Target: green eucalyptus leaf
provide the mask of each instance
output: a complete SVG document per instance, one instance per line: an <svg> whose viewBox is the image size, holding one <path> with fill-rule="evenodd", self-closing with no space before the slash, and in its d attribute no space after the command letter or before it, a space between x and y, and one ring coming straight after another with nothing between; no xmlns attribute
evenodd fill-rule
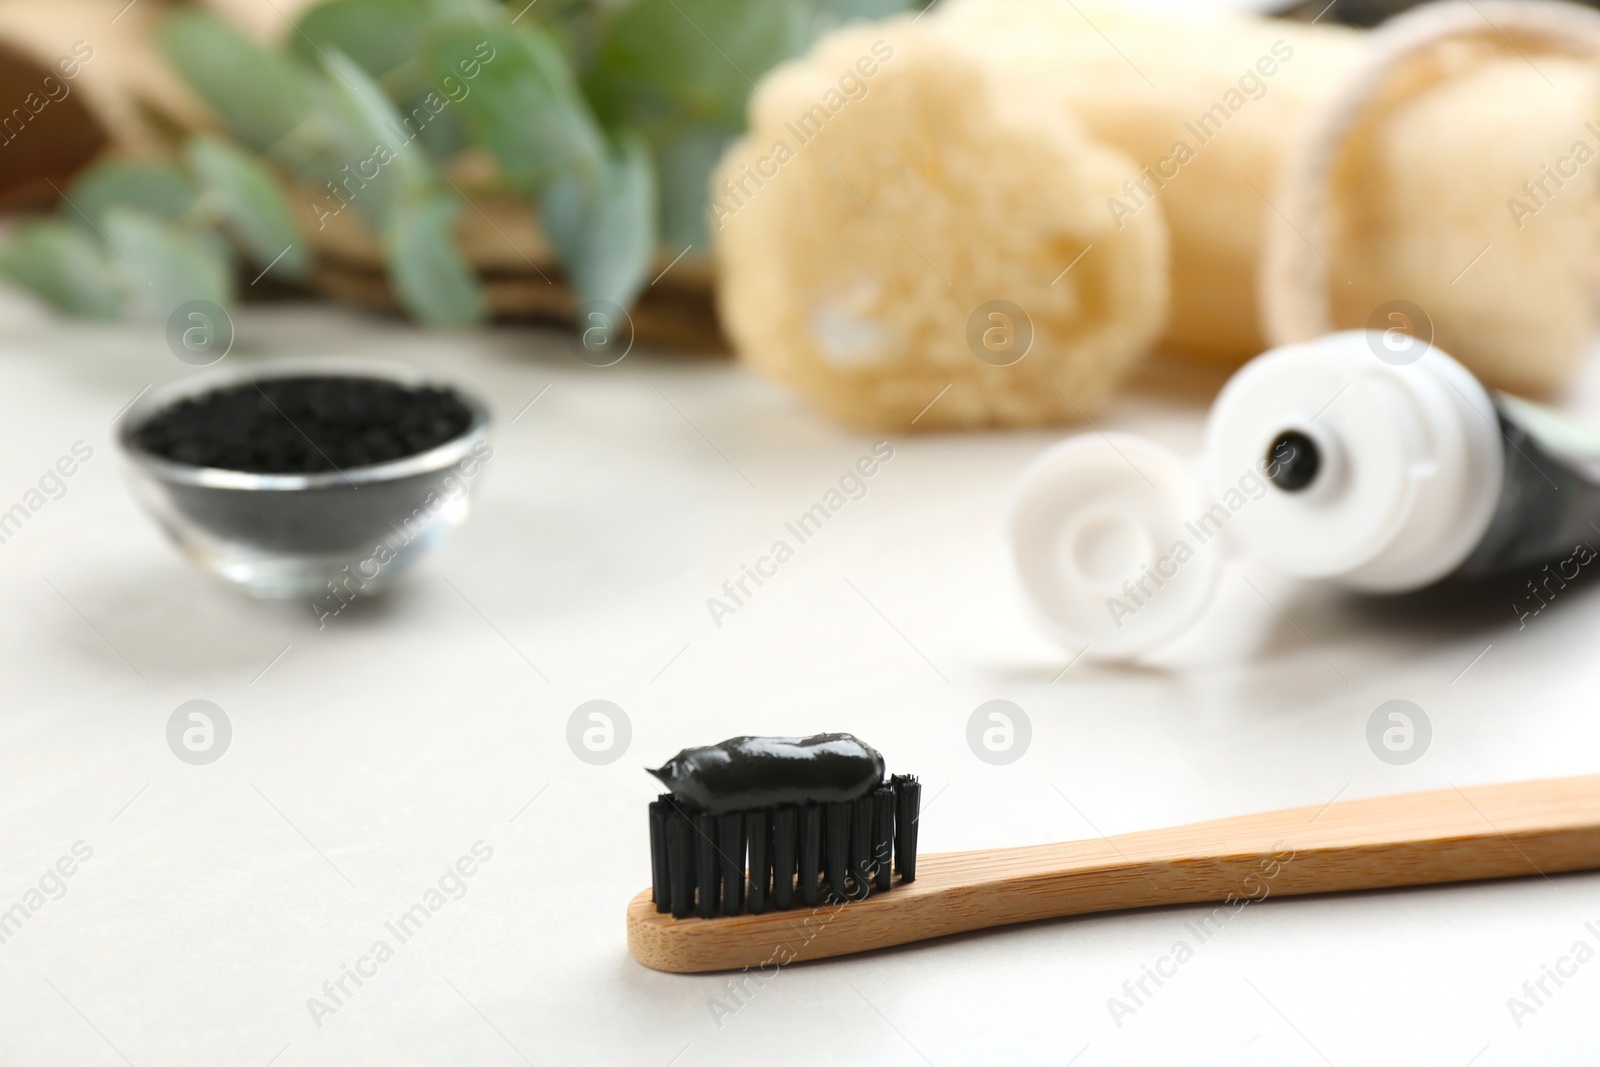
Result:
<svg viewBox="0 0 1600 1067"><path fill-rule="evenodd" d="M222 306L231 303L232 269L223 254L219 252L211 234L196 235L164 219L136 208L116 205L107 212L103 234L113 251L108 260L119 275L131 309L144 318L164 319L180 304L190 300L207 300Z"/></svg>
<svg viewBox="0 0 1600 1067"><path fill-rule="evenodd" d="M540 0L535 4L527 6L516 5L516 9L524 12L526 18L535 20L568 59L569 66L581 75L592 62L600 40L608 26L615 9L623 7L631 0Z"/></svg>
<svg viewBox="0 0 1600 1067"><path fill-rule="evenodd" d="M437 20L468 20L481 23L486 23L502 16L505 10L501 5L490 0L428 0L428 6L431 13Z"/></svg>
<svg viewBox="0 0 1600 1067"><path fill-rule="evenodd" d="M881 19L905 12L919 9L924 5L918 0L809 0L811 20L809 34L810 40L840 25L850 22Z"/></svg>
<svg viewBox="0 0 1600 1067"><path fill-rule="evenodd" d="M299 20L296 33L288 35L290 51L310 66L319 66L330 49L341 52L375 78L381 78L413 57L419 35L433 17L426 0L331 0L311 7Z"/></svg>
<svg viewBox="0 0 1600 1067"><path fill-rule="evenodd" d="M335 180L368 218L381 227L387 225L402 198L415 195L432 184L432 169L415 140L415 127L404 122L396 108L369 74L337 50L330 50L326 59L330 84L360 154L347 162Z"/></svg>
<svg viewBox="0 0 1600 1067"><path fill-rule="evenodd" d="M111 159L93 165L87 169L70 185L65 194L66 202L61 209L64 217L97 228L103 226L107 209L119 204L140 208L160 217L172 220L183 218L194 206L198 197L195 187L181 168L171 161L158 159Z"/></svg>
<svg viewBox="0 0 1600 1067"><path fill-rule="evenodd" d="M632 137L620 144L616 153L608 157L594 177L570 170L548 184L540 198L540 223L555 247L580 302L606 301L627 309L643 288L655 246L655 181L649 153L641 140Z"/></svg>
<svg viewBox="0 0 1600 1067"><path fill-rule="evenodd" d="M707 204L711 175L727 146L738 135L732 128L713 126L693 126L683 131L659 147L656 152L660 189L661 240L668 248L679 249L690 245L705 251L709 243L707 213Z"/></svg>
<svg viewBox="0 0 1600 1067"><path fill-rule="evenodd" d="M468 145L466 130L460 109L446 102L442 107L440 101L449 99L435 90L430 89L414 95L402 102L403 121L409 117L408 129L421 127L417 139L431 159L450 160L460 154ZM431 115L426 121L422 121L424 115Z"/></svg>
<svg viewBox="0 0 1600 1067"><path fill-rule="evenodd" d="M275 166L301 184L326 190L329 183L337 183L346 177L343 169L366 158L372 148L370 141L353 123L350 112L334 86L335 76L323 65L306 73L307 83L311 90L310 109L304 120L262 153Z"/></svg>
<svg viewBox="0 0 1600 1067"><path fill-rule="evenodd" d="M486 303L480 284L463 257L455 240L454 225L464 203L452 193L440 191L401 199L384 234L388 275L404 308L423 323L438 328L459 328L479 321L486 313Z"/></svg>
<svg viewBox="0 0 1600 1067"><path fill-rule="evenodd" d="M122 304L103 244L83 228L57 219L43 219L22 224L0 250L0 276L26 289L60 311L76 317L100 319L114 318Z"/></svg>
<svg viewBox="0 0 1600 1067"><path fill-rule="evenodd" d="M270 264L284 276L303 278L311 266L308 246L296 226L289 207L273 175L253 157L226 142L207 137L196 137L187 144L185 155L204 192L208 204L220 218L222 227L256 265L265 268Z"/></svg>
<svg viewBox="0 0 1600 1067"><path fill-rule="evenodd" d="M296 128L312 113L311 74L289 58L260 48L253 40L214 15L185 8L166 16L162 29L162 40L166 53L185 79L218 113L237 138L263 152Z"/></svg>
<svg viewBox="0 0 1600 1067"><path fill-rule="evenodd" d="M209 258L224 266L229 280L230 292L239 271L238 258L233 244L221 233L207 226L189 224L177 226L178 231L191 242L200 247Z"/></svg>
<svg viewBox="0 0 1600 1067"><path fill-rule="evenodd" d="M428 67L437 80L448 74L460 77L470 68L477 72L467 83L471 90L456 105L465 117L471 143L492 153L509 179L527 191L536 191L560 171L598 169L605 153L604 139L560 50L530 19L513 27L451 26L430 35L424 46Z"/></svg>
<svg viewBox="0 0 1600 1067"><path fill-rule="evenodd" d="M812 15L804 0L640 0L620 13L601 45L584 87L608 126L628 124L649 128L672 116L686 116L696 121L742 124L745 101L755 82L773 65L800 52L808 42Z"/></svg>

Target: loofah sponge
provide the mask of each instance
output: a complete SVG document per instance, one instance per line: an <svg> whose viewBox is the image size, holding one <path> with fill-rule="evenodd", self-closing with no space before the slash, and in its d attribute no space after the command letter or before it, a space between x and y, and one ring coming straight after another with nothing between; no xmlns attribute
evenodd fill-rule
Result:
<svg viewBox="0 0 1600 1067"><path fill-rule="evenodd" d="M1159 203L1170 227L1172 254L1172 312L1163 338L1170 347L1228 362L1242 362L1265 349L1255 285L1279 170L1291 133L1361 55L1364 37L1359 31L1218 12L1147 12L1129 5L1060 0L944 0L927 21L953 38L974 42L998 58L1011 92L1038 96L1041 85L1097 139L1132 157L1140 170L1136 184L1099 205L1108 217L1127 218Z"/></svg>
<svg viewBox="0 0 1600 1067"><path fill-rule="evenodd" d="M1336 329L1405 326L1439 344L1491 385L1519 392L1545 393L1561 385L1597 331L1594 297L1600 254L1600 75L1600 14L1571 4L1477 0L1419 8L1372 33L1363 61L1319 101L1291 142L1278 187L1283 216L1274 219L1260 277L1269 332L1274 344L1302 340Z"/></svg>
<svg viewBox="0 0 1600 1067"><path fill-rule="evenodd" d="M724 324L744 356L849 420L886 426L1018 425L1080 417L1158 335L1169 347L1230 363L1335 329L1400 327L1439 343L1491 386L1536 394L1559 387L1600 327L1594 300L1600 254L1600 81L1600 13L1551 0L1465 0L1424 6L1371 33L1240 15L1173 17L1085 0L945 0L922 20L849 30L775 73L752 100L750 136L725 159L715 193ZM1030 355L1014 367L993 367L968 359L991 321L1002 339L1011 319L970 313L996 299L1034 333ZM823 127L805 136L795 121L816 109ZM871 76L850 73L876 47ZM1065 263L1076 263L1054 286L1040 282ZM1168 277L1149 274L1170 256Z"/></svg>
<svg viewBox="0 0 1600 1067"><path fill-rule="evenodd" d="M1158 204L1117 225L1104 207L1138 171L1130 159L1090 138L1066 110L1002 86L993 57L927 25L901 19L839 31L765 79L750 103L749 133L729 150L713 179L711 211L723 322L743 359L802 392L830 414L857 425L894 429L1043 424L1075 419L1101 402L1162 331L1168 300L1167 235Z"/></svg>

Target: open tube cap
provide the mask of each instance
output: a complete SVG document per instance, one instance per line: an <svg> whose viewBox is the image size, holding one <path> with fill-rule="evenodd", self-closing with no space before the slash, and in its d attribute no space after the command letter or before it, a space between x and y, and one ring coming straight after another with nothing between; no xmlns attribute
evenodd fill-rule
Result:
<svg viewBox="0 0 1600 1067"><path fill-rule="evenodd" d="M1198 618L1211 599L1225 556L1218 525L1205 522L1206 500L1191 465L1166 447L1136 435L1116 433L1078 435L1044 452L1024 474L1012 502L1009 533L1018 579L1043 627L1056 639L1101 660L1129 660L1183 634Z"/></svg>

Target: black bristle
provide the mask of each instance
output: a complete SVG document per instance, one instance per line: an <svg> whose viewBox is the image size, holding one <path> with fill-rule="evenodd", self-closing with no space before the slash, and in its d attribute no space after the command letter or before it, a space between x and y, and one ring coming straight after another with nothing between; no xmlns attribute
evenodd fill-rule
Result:
<svg viewBox="0 0 1600 1067"><path fill-rule="evenodd" d="M763 810L752 813L746 817L748 860L747 909L753 914L759 914L766 910L770 874L769 845L771 830L771 812Z"/></svg>
<svg viewBox="0 0 1600 1067"><path fill-rule="evenodd" d="M710 918L715 914L718 902L719 870L717 847L717 817L707 814L699 814L693 817L697 837L696 844L697 861L696 865L697 901L696 914L703 918Z"/></svg>
<svg viewBox="0 0 1600 1067"><path fill-rule="evenodd" d="M894 862L896 871L900 874L902 882L914 881L916 874L916 858L921 786L915 775L896 775L890 780L896 796Z"/></svg>
<svg viewBox="0 0 1600 1067"><path fill-rule="evenodd" d="M892 873L891 865L894 815L894 793L892 787L882 785L871 796L874 814L874 829L871 862L874 887L879 893L890 890Z"/></svg>
<svg viewBox="0 0 1600 1067"><path fill-rule="evenodd" d="M772 822L773 830L771 851L773 874L772 902L774 907L781 910L786 910L792 907L796 861L797 811L792 807L782 807L773 812Z"/></svg>
<svg viewBox="0 0 1600 1067"><path fill-rule="evenodd" d="M718 816L718 851L721 867L722 891L722 914L731 916L739 914L744 908L745 854L744 817L739 811Z"/></svg>
<svg viewBox="0 0 1600 1067"><path fill-rule="evenodd" d="M659 913L671 912L672 898L668 868L668 851L666 823L671 810L670 795L665 795L649 805L649 833L652 867L652 898Z"/></svg>
<svg viewBox="0 0 1600 1067"><path fill-rule="evenodd" d="M872 856L875 804L871 793L854 800L851 805L850 852L850 873L852 884L851 900L864 900L870 895L872 884L871 860Z"/></svg>
<svg viewBox="0 0 1600 1067"><path fill-rule="evenodd" d="M825 820L823 848L824 852L824 865L830 896L830 902L835 903L848 900L845 885L845 879L849 868L850 850L850 828L852 804L848 801L824 804Z"/></svg>
<svg viewBox="0 0 1600 1067"><path fill-rule="evenodd" d="M820 800L778 804L783 794L775 785L749 808L732 807L712 793L713 804L689 799L681 792L663 793L647 807L651 859L651 898L655 912L678 919L727 917L865 900L874 893L888 893L897 881L909 883L916 877L921 784L915 775L894 775L864 793L828 796L823 780L796 792L821 796Z"/></svg>
<svg viewBox="0 0 1600 1067"><path fill-rule="evenodd" d="M689 916L694 909L695 882L694 845L695 836L693 827L688 816L674 806L667 821L668 862L671 893L671 910L674 918L680 919Z"/></svg>
<svg viewBox="0 0 1600 1067"><path fill-rule="evenodd" d="M799 841L798 880L801 901L805 906L814 907L819 903L819 883L822 829L822 812L819 805L807 804L798 809L798 837Z"/></svg>

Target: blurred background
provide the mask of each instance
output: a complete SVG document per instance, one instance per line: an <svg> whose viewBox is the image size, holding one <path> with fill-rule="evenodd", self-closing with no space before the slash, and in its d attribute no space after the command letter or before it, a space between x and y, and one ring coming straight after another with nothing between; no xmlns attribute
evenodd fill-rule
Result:
<svg viewBox="0 0 1600 1067"><path fill-rule="evenodd" d="M1592 182L1581 176L1594 86L1586 57L1594 22L1578 5L1435 6L1370 41L1364 30L1415 5L1331 2L1226 16L1205 8L956 1L927 19L916 0L544 2L519 7L484 0L30 4L0 4L5 73L0 209L11 219L0 252L0 277L66 316L159 321L187 299L217 305L312 298L391 313L438 331L527 319L571 324L596 363L632 342L697 354L732 352L840 420L863 428L932 429L1080 423L1158 352L1229 369L1272 345L1343 328L1398 327L1442 346L1492 386L1552 396L1592 333ZM1003 153L1005 166L981 174L937 161L939 151L958 161Z"/></svg>

